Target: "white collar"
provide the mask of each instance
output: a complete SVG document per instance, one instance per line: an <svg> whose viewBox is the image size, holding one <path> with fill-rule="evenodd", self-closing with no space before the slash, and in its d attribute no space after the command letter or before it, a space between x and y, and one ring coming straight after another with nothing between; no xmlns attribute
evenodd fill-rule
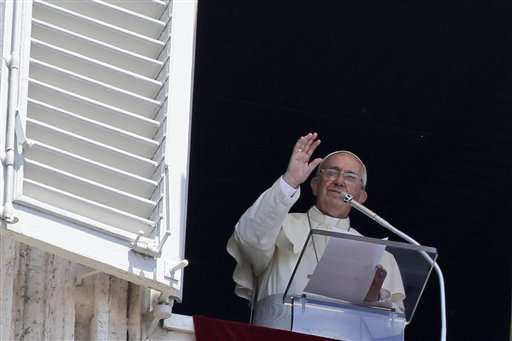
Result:
<svg viewBox="0 0 512 341"><path fill-rule="evenodd" d="M316 206L312 206L308 212L312 224L311 228L322 228L330 230L336 230L346 232L350 229L350 222L349 218L337 218L326 215L319 210Z"/></svg>

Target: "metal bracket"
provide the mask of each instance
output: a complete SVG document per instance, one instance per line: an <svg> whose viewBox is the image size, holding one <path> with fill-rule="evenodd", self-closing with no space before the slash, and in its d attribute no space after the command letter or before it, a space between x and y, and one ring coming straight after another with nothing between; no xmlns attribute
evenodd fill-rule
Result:
<svg viewBox="0 0 512 341"><path fill-rule="evenodd" d="M188 260L184 259L182 259L173 266L168 270L171 276L173 276L176 271L181 270L187 266L188 266L189 263Z"/></svg>
<svg viewBox="0 0 512 341"><path fill-rule="evenodd" d="M144 236L144 232L145 231L139 230L137 236L134 241L130 243L130 245L131 249L135 252L141 253L141 254L153 257L159 257L160 255L160 250L154 245L150 245L154 243L148 243L140 240L140 238Z"/></svg>
<svg viewBox="0 0 512 341"><path fill-rule="evenodd" d="M26 138L26 136L21 120L19 112L19 109L16 109L15 116L15 133L17 141L17 145L22 147L25 150L30 148L33 144L33 142Z"/></svg>
<svg viewBox="0 0 512 341"><path fill-rule="evenodd" d="M175 277L176 272L185 268L189 264L188 260L184 259L182 259L171 265L166 261L164 264L165 272L164 277L174 283L176 283L180 280Z"/></svg>

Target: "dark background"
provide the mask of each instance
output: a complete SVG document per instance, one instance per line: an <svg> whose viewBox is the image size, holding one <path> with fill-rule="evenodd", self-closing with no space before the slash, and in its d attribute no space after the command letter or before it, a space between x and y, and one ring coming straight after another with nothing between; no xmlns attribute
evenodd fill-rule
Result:
<svg viewBox="0 0 512 341"><path fill-rule="evenodd" d="M512 121L512 3L484 1L205 1L199 2L186 256L191 263L186 271L183 303L175 307L176 312L243 321L248 319L248 304L233 294L232 272L235 262L225 253L225 246L238 218L251 203L285 171L291 148L301 134L316 130L323 141L317 153L320 157L335 149L352 149L365 161L369 170L368 206L424 244L438 248L447 286L448 340L508 340L510 324L511 284L510 216ZM438 280L432 275L413 321L406 330L407 340L436 340L440 334ZM364 234L381 238L388 234L355 212L351 222ZM308 187L304 185L302 198L293 210L304 211L314 202Z"/></svg>

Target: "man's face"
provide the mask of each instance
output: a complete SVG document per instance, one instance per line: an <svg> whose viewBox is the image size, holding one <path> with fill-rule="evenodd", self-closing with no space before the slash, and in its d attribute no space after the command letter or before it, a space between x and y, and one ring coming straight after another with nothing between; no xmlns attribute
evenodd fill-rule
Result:
<svg viewBox="0 0 512 341"><path fill-rule="evenodd" d="M341 193L346 192L352 195L355 200L361 203L365 202L367 198L367 194L363 187L361 179L363 168L359 161L349 154L341 153L330 156L321 166L323 170L332 169L338 170L340 174L335 178L326 173L337 173L335 172L321 171L319 175L311 180L311 186L313 193L316 197L316 205L318 209L329 216L342 218L347 217L350 211L350 205L343 202ZM357 179L347 177L343 175L343 172L356 175Z"/></svg>

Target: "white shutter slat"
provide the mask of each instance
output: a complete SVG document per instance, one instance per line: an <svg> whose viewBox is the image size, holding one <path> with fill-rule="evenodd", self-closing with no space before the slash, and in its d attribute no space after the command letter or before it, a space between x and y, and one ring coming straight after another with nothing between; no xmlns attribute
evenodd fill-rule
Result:
<svg viewBox="0 0 512 341"><path fill-rule="evenodd" d="M25 178L69 193L119 210L128 213L144 218L148 218L153 212L156 206L156 202L132 195L92 181L77 176L32 160L26 157L24 167L24 174Z"/></svg>
<svg viewBox="0 0 512 341"><path fill-rule="evenodd" d="M122 191L146 198L150 197L157 187L158 183L154 181L110 167L48 145L39 142L34 144L26 153L26 157L35 161L49 165L65 171L117 189Z"/></svg>
<svg viewBox="0 0 512 341"><path fill-rule="evenodd" d="M27 136L32 139L61 149L109 166L114 167L122 165L124 170L131 173L148 178L152 178L157 167L158 163L149 159L142 158L135 155L91 140L41 122L27 118Z"/></svg>
<svg viewBox="0 0 512 341"><path fill-rule="evenodd" d="M127 10L136 12L142 15L150 17L157 19L161 18L167 6L167 2L159 0L147 0L143 1L137 0L105 0L103 1L111 4L115 6L121 7Z"/></svg>
<svg viewBox="0 0 512 341"><path fill-rule="evenodd" d="M24 195L62 210L82 216L119 229L129 231L135 234L139 231L143 231L148 234L154 229L154 222L139 217L93 201L85 199L64 191L37 182L29 179L24 179ZM94 219L89 218L94 216Z"/></svg>
<svg viewBox="0 0 512 341"><path fill-rule="evenodd" d="M144 117L137 115L127 111L109 106L103 104L72 93L35 80L29 80L29 88L30 98L45 103L50 103L54 106L62 109L93 120L117 127L124 130L149 138L153 137L161 125L160 122Z"/></svg>
<svg viewBox="0 0 512 341"><path fill-rule="evenodd" d="M162 82L110 65L53 45L44 42L36 39L32 39L31 50L31 57L52 65L58 66L62 68L99 81L142 96L153 98L162 86Z"/></svg>
<svg viewBox="0 0 512 341"><path fill-rule="evenodd" d="M122 109L131 111L146 117L153 116L161 104L160 102L137 95L79 75L31 58L30 67L30 78L41 81L58 88L65 89L70 92L80 94L84 97L112 106Z"/></svg>
<svg viewBox="0 0 512 341"><path fill-rule="evenodd" d="M39 1L34 1L34 18L48 22L64 29L70 30L86 37L90 37L125 50L133 52L151 58L157 58L165 45L164 43L158 40L150 38L83 15L73 12L46 2L37 0Z"/></svg>
<svg viewBox="0 0 512 341"><path fill-rule="evenodd" d="M116 26L156 39L163 30L166 24L159 20L110 4L106 2L94 0L66 1L58 0L49 0L45 1L54 4L58 6L89 17L103 21L107 21Z"/></svg>
<svg viewBox="0 0 512 341"><path fill-rule="evenodd" d="M151 158L157 150L159 146L159 142L151 140L93 120L85 118L70 112L62 110L39 101L29 99L27 111L30 118L57 127L65 128L67 131L116 148L147 158Z"/></svg>
<svg viewBox="0 0 512 341"><path fill-rule="evenodd" d="M102 62L104 62L126 70L152 78L156 76L163 66L163 62L140 55L99 41L95 39L78 34L72 31L63 29L42 20L32 19L32 37L50 44L68 49L80 54Z"/></svg>

